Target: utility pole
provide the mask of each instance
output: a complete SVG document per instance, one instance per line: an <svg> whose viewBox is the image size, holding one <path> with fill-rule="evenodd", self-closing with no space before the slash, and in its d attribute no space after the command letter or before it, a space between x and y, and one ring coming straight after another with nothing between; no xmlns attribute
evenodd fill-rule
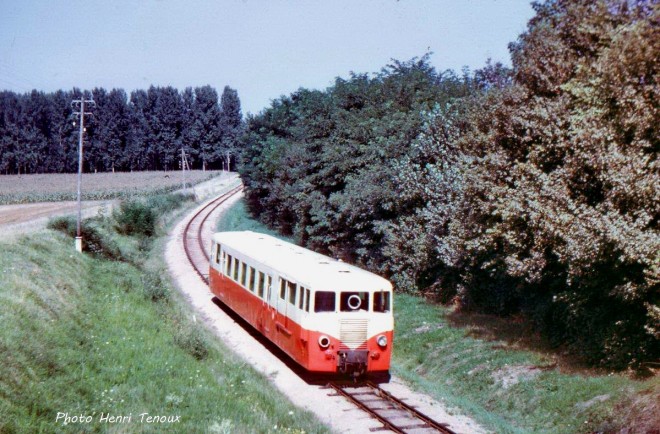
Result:
<svg viewBox="0 0 660 434"><path fill-rule="evenodd" d="M187 162L185 152L183 147L181 150L181 158L182 178L182 190L185 190L187 185L186 178L186 174Z"/></svg>
<svg viewBox="0 0 660 434"><path fill-rule="evenodd" d="M181 151L181 155L182 181L182 188L184 191L188 188L187 186L186 171L190 171L191 170L186 153L185 152L184 148L182 148ZM194 187L192 187L192 182L191 185L193 196L195 193Z"/></svg>
<svg viewBox="0 0 660 434"><path fill-rule="evenodd" d="M85 103L95 105L94 99L85 99L84 92L80 99L72 101L72 105L78 105L79 111L72 113L75 115L79 115L79 143L78 152L79 160L78 165L77 188L77 203L78 207L77 220L77 233L75 241L75 247L78 252L82 252L81 218L81 196L82 180L83 158L83 137L85 130L84 123L85 115L91 115L91 112L85 112ZM75 120L73 124L75 127Z"/></svg>

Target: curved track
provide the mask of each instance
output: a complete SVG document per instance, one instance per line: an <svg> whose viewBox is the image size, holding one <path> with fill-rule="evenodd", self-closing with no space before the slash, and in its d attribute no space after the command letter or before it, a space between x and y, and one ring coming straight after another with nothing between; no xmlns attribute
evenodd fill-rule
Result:
<svg viewBox="0 0 660 434"><path fill-rule="evenodd" d="M398 433L438 433L455 434L443 424L438 423L392 395L372 382L353 383L345 382L332 382L326 385L383 424L382 428L376 428L371 430L380 430ZM208 239L203 236L204 226L212 212L232 196L242 190L243 186L239 185L208 203L196 212L186 225L183 234L183 243L186 256L198 275L208 284L208 270L210 257L207 243Z"/></svg>
<svg viewBox="0 0 660 434"><path fill-rule="evenodd" d="M244 186L240 185L210 201L210 202L196 212L186 225L183 234L183 243L186 256L198 275L208 284L209 252L204 240L203 233L204 224L206 223L208 218L215 209L231 197L242 190Z"/></svg>
<svg viewBox="0 0 660 434"><path fill-rule="evenodd" d="M343 396L383 424L382 430L386 430L397 433L435 433L456 434L444 424L439 423L387 392L374 383L368 382L354 384L350 383L341 383L335 382L327 385L339 394Z"/></svg>

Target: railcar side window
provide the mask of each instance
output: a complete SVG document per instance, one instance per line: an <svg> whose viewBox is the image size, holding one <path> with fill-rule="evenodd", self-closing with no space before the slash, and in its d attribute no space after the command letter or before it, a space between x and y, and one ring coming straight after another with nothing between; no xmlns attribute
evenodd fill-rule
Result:
<svg viewBox="0 0 660 434"><path fill-rule="evenodd" d="M363 310L369 311L368 305L369 301L368 292L342 292L340 298L340 311L345 312Z"/></svg>
<svg viewBox="0 0 660 434"><path fill-rule="evenodd" d="M296 297L297 293L296 288L296 284L292 282L287 282L288 287L289 291L289 303L295 306Z"/></svg>
<svg viewBox="0 0 660 434"><path fill-rule="evenodd" d="M390 303L391 305L390 296L390 292L386 291L382 291L373 293L373 312L388 312L391 310Z"/></svg>
<svg viewBox="0 0 660 434"><path fill-rule="evenodd" d="M215 261L218 265L220 263L221 255L221 245L217 243L216 248Z"/></svg>
<svg viewBox="0 0 660 434"><path fill-rule="evenodd" d="M319 291L315 293L314 308L314 312L335 312L335 293L330 291Z"/></svg>
<svg viewBox="0 0 660 434"><path fill-rule="evenodd" d="M251 292L255 292L255 285L256 275L255 268L251 267L250 268L249 287L249 289Z"/></svg>
<svg viewBox="0 0 660 434"><path fill-rule="evenodd" d="M306 292L306 288L305 288L301 286L300 289L300 296L298 304L298 308L302 310L304 305L305 298Z"/></svg>
<svg viewBox="0 0 660 434"><path fill-rule="evenodd" d="M257 284L258 292L258 296L263 299L264 292L265 280L265 276L263 272L259 272L258 280Z"/></svg>
<svg viewBox="0 0 660 434"><path fill-rule="evenodd" d="M234 258L233 265L233 269L232 267L233 273L233 280L237 282L238 282L239 270L239 260L236 258Z"/></svg>
<svg viewBox="0 0 660 434"><path fill-rule="evenodd" d="M307 287L307 289L305 289L305 311L308 312L310 311L310 291Z"/></svg>
<svg viewBox="0 0 660 434"><path fill-rule="evenodd" d="M231 276L231 268L233 260L233 258L231 255L227 254L226 257L227 257L225 265L226 268L225 273L227 276Z"/></svg>
<svg viewBox="0 0 660 434"><path fill-rule="evenodd" d="M286 290L286 285L287 281L285 279L281 279L280 282L280 295L279 293L280 299L285 300Z"/></svg>
<svg viewBox="0 0 660 434"><path fill-rule="evenodd" d="M241 264L241 284L245 287L247 287L247 266L243 261Z"/></svg>

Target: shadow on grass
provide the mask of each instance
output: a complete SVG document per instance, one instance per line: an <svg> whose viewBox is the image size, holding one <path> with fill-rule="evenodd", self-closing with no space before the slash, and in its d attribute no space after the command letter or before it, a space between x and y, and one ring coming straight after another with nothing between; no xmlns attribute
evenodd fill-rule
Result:
<svg viewBox="0 0 660 434"><path fill-rule="evenodd" d="M538 368L545 369L552 369L556 367L566 373L578 373L592 375L598 375L607 374L606 370L589 365L562 347L554 346L537 331L533 323L523 315L515 315L506 317L460 310L454 308L447 310L446 317L448 324L453 327L465 330L467 336L486 341L493 342L493 349L530 351L541 355L549 362Z"/></svg>

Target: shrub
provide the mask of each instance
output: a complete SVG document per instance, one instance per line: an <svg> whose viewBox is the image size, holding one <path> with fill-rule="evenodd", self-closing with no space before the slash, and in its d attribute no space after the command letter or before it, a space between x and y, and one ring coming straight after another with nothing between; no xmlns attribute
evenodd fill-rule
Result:
<svg viewBox="0 0 660 434"><path fill-rule="evenodd" d="M118 232L129 236L134 235L150 237L155 233L157 218L156 214L150 205L141 201L135 200L129 200L121 202L119 209L113 212L113 216L116 222L116 228Z"/></svg>

